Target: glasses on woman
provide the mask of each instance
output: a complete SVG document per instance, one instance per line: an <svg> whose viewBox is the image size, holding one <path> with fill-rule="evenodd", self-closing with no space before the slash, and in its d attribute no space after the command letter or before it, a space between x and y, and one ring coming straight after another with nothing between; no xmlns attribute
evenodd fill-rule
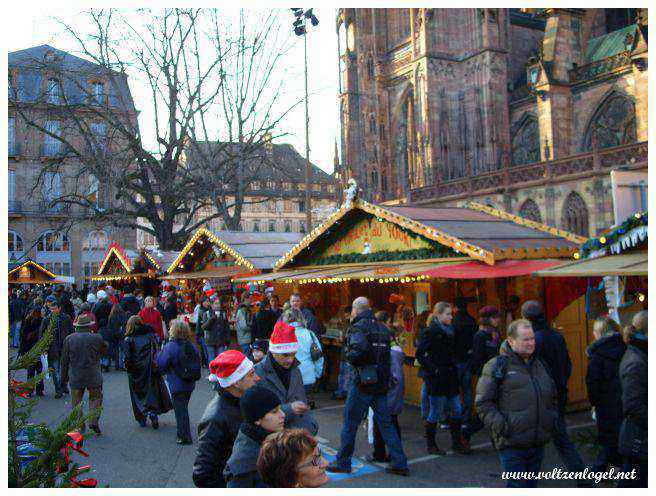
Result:
<svg viewBox="0 0 656 496"><path fill-rule="evenodd" d="M314 455L312 459L308 462L304 464L299 465L298 468L300 469L310 467L318 467L321 465L321 461L323 457L323 455L320 450L319 450L317 454Z"/></svg>

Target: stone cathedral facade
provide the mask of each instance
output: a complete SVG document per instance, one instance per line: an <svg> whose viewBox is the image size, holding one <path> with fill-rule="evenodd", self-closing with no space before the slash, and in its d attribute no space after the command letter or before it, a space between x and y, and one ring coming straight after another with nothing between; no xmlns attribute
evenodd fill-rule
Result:
<svg viewBox="0 0 656 496"><path fill-rule="evenodd" d="M647 171L647 9L415 9L339 9L336 22L339 42L341 145L335 167L343 181L355 177L366 198L376 202L436 205L456 205L469 199L584 235L593 235L613 223L610 171L617 168Z"/></svg>

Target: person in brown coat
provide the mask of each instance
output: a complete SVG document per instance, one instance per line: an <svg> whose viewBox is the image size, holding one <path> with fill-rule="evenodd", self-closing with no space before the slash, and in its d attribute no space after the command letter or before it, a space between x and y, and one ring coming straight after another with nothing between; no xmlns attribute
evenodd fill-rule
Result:
<svg viewBox="0 0 656 496"><path fill-rule="evenodd" d="M90 421L90 428L97 434L102 434L99 426L100 410L103 400L102 384L103 380L100 361L108 348L107 342L98 334L90 332L92 321L88 316L80 315L74 323L75 331L64 339L61 362L62 368L62 382L64 386L70 382L72 401L72 406L76 407L82 400L86 389L89 393L89 409L92 414Z"/></svg>
<svg viewBox="0 0 656 496"><path fill-rule="evenodd" d="M517 472L528 472L537 473L540 469L544 455L544 447L552 437L557 411L557 398L556 387L545 366L535 354L535 338L531 324L528 320L521 319L512 322L508 329L508 339L501 344L500 355L488 361L484 367L476 389L476 404L478 415L491 432L494 444L499 453L501 463L504 473ZM536 487L537 481L533 478L516 479L508 478L507 487Z"/></svg>

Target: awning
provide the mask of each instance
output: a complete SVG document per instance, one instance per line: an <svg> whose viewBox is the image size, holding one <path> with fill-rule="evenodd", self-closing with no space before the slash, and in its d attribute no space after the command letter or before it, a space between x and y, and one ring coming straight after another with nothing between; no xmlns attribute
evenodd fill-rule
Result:
<svg viewBox="0 0 656 496"><path fill-rule="evenodd" d="M617 275L634 276L646 276L648 273L648 256L647 251L639 251L641 252L619 254L571 262L548 269L543 270L539 270L534 274L543 277L588 277Z"/></svg>
<svg viewBox="0 0 656 496"><path fill-rule="evenodd" d="M232 277L238 275L243 275L247 270L244 266L230 265L232 266L210 267L206 268L200 271L175 273L160 277L160 279L167 280L196 279L223 278Z"/></svg>
<svg viewBox="0 0 656 496"><path fill-rule="evenodd" d="M538 270L549 268L560 264L562 260L541 259L539 260L501 260L493 265L489 265L483 262L473 261L462 263L444 265L440 267L421 272L422 275L439 278L458 279L476 279L491 278L512 277L526 275L530 274Z"/></svg>

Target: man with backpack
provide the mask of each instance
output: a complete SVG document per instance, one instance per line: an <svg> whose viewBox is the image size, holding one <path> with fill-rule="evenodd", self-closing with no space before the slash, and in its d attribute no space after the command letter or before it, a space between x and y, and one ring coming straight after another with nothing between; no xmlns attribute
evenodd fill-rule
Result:
<svg viewBox="0 0 656 496"><path fill-rule="evenodd" d="M544 456L544 447L553 435L555 422L557 415L557 394L556 387L545 366L536 354L535 337L529 320L520 319L512 322L508 329L508 339L502 343L499 355L486 363L476 389L476 407L479 416L491 432L494 445L498 451L504 473L537 473L540 469ZM513 478L507 478L507 487L537 487L537 480L533 477Z"/></svg>
<svg viewBox="0 0 656 496"><path fill-rule="evenodd" d="M177 443L183 445L189 445L193 443L190 426L188 407L189 401L195 387L195 383L201 378L201 372L200 355L190 340L190 330L188 324L183 319L173 319L171 323L170 333L171 338L157 355L157 365L160 373L166 374L166 380L171 393L177 428Z"/></svg>
<svg viewBox="0 0 656 496"><path fill-rule="evenodd" d="M390 360L391 342L389 329L376 320L366 297L357 297L352 304L351 325L347 334L346 357L356 370L356 376L350 385L344 411L344 423L341 434L340 447L334 462L326 468L329 472L344 473L351 473L351 460L354 450L358 427L365 417L370 406L374 412L374 422L378 423L381 434L390 454L391 462L386 472L403 476L409 476L407 460L400 437L393 425L387 400L387 394L390 386L391 370Z"/></svg>

